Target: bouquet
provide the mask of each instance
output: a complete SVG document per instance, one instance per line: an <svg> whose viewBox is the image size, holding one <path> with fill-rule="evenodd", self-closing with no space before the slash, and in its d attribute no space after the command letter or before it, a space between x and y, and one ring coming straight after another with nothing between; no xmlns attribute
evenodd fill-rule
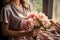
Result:
<svg viewBox="0 0 60 40"><path fill-rule="evenodd" d="M26 17L21 20L20 25L20 29L27 31L32 31L34 29L40 29L41 27L45 29L46 31L46 27L50 26L50 24L51 24L49 19L48 18L44 13L40 12L40 13L35 12L31 12L29 13L28 13Z"/></svg>
<svg viewBox="0 0 60 40"><path fill-rule="evenodd" d="M46 31L46 27L50 26L50 24L51 24L49 19L48 18L44 13L40 12L40 13L35 12L31 12L26 16L29 18L33 19L34 23L34 29L40 29L38 28L43 27Z"/></svg>

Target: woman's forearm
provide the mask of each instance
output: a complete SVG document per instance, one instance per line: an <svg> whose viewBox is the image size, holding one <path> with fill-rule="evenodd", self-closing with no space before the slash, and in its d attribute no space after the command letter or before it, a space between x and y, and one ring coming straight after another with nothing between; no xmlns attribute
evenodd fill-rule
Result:
<svg viewBox="0 0 60 40"><path fill-rule="evenodd" d="M9 36L16 37L23 36L27 36L28 38L29 35L32 36L31 33L32 35L32 30L31 32L27 32L19 31L13 31L8 29L8 26L5 22L2 27L2 31L4 35Z"/></svg>
<svg viewBox="0 0 60 40"><path fill-rule="evenodd" d="M4 35L9 36L19 36L19 34L20 36L19 31L13 31L8 29L8 24L4 23L2 26L2 31Z"/></svg>
<svg viewBox="0 0 60 40"><path fill-rule="evenodd" d="M9 27L7 23L3 23L2 27L2 31L5 36L15 36L13 37L20 36L21 34L25 34L20 32L21 31L15 31L9 30Z"/></svg>

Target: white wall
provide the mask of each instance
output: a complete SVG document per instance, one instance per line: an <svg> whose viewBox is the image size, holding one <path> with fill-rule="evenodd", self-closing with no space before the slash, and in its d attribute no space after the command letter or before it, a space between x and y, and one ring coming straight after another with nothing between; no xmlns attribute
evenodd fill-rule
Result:
<svg viewBox="0 0 60 40"><path fill-rule="evenodd" d="M52 19L60 22L60 0L54 0L53 7L53 16L52 17L54 18Z"/></svg>

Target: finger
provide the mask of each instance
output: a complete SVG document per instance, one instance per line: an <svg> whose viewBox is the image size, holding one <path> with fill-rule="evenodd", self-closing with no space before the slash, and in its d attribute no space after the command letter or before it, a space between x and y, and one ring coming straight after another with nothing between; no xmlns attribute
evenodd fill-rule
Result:
<svg viewBox="0 0 60 40"><path fill-rule="evenodd" d="M40 33L37 37L37 39L42 40L46 40L44 38Z"/></svg>
<svg viewBox="0 0 60 40"><path fill-rule="evenodd" d="M59 28L55 26L54 26L58 33L59 32L60 34L60 28Z"/></svg>
<svg viewBox="0 0 60 40"><path fill-rule="evenodd" d="M43 31L39 33L43 38L44 40L48 40L48 34L45 32Z"/></svg>
<svg viewBox="0 0 60 40"><path fill-rule="evenodd" d="M60 30L60 25L56 23L56 25Z"/></svg>
<svg viewBox="0 0 60 40"><path fill-rule="evenodd" d="M60 27L60 23L57 22L56 25L57 23Z"/></svg>
<svg viewBox="0 0 60 40"><path fill-rule="evenodd" d="M60 26L56 23L52 21L51 22L52 24L56 26L53 26L60 29Z"/></svg>
<svg viewBox="0 0 60 40"><path fill-rule="evenodd" d="M51 22L50 20L51 24L55 24L55 22L51 20Z"/></svg>

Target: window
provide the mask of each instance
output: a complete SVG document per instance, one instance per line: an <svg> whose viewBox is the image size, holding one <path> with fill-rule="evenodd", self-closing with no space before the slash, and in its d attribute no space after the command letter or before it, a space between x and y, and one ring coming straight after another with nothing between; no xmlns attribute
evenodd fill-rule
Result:
<svg viewBox="0 0 60 40"><path fill-rule="evenodd" d="M42 10L42 1L44 0L29 0L31 7L32 10L34 11L41 12Z"/></svg>
<svg viewBox="0 0 60 40"><path fill-rule="evenodd" d="M60 0L54 0L53 7L53 17L52 15L53 19L54 20L55 20L59 22L60 22Z"/></svg>
<svg viewBox="0 0 60 40"><path fill-rule="evenodd" d="M53 5L53 0L28 0L28 1L31 7L32 11L42 12L46 14L50 20L52 17ZM26 1L27 1L27 0L26 0Z"/></svg>

